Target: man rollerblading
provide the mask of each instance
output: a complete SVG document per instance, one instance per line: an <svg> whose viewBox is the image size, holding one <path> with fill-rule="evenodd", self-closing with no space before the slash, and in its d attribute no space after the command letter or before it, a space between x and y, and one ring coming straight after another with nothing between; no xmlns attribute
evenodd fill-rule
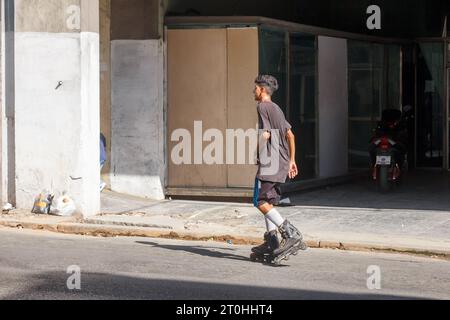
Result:
<svg viewBox="0 0 450 320"><path fill-rule="evenodd" d="M277 231L266 232L264 238L265 242L261 245L253 248L252 251L251 260L257 262L263 262L272 263L274 251L279 249L280 244Z"/></svg>
<svg viewBox="0 0 450 320"><path fill-rule="evenodd" d="M264 215L266 220L267 231L264 244L253 249L252 260L264 260L278 265L284 260L288 260L291 255L296 255L299 250L306 250L307 246L303 241L303 236L291 223L283 218L275 207L281 201L281 185L286 182L287 178L293 179L299 174L296 162L296 152L295 139L291 125L287 122L283 113L279 106L272 102L271 96L279 89L277 80L269 75L261 75L255 81L255 99L258 103L257 109L259 119L260 139L258 157L258 173L256 178L254 204ZM278 230L283 239L280 245L275 242L275 237L278 243Z"/></svg>
<svg viewBox="0 0 450 320"><path fill-rule="evenodd" d="M287 220L286 220L280 228L280 232L283 239L282 244L279 249L274 250L273 255L273 263L277 265L281 263L284 260L288 260L291 255L297 255L300 250L307 250L307 245L303 240L303 236L300 231Z"/></svg>

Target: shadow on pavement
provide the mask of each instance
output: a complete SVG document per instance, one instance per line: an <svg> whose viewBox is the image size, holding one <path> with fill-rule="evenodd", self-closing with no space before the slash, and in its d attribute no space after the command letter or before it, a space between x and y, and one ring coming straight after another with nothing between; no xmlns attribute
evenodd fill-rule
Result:
<svg viewBox="0 0 450 320"><path fill-rule="evenodd" d="M400 185L394 186L390 192L386 193L381 193L378 189L376 183L369 178L361 179L342 185L329 187L308 192L289 194L290 199L292 204L298 206L310 206L348 208L394 209L415 210L423 210L444 211L449 212L450 208L450 175L448 172L436 171L418 170L407 173Z"/></svg>
<svg viewBox="0 0 450 320"><path fill-rule="evenodd" d="M204 282L167 279L153 279L128 276L96 273L81 273L81 290L68 290L66 285L69 275L61 272L47 272L28 275L26 281L27 287L2 297L5 300L410 300L415 298L390 295L353 294L281 288L273 288L243 285Z"/></svg>
<svg viewBox="0 0 450 320"><path fill-rule="evenodd" d="M215 248L196 247L190 246L168 245L162 245L157 243L151 242L146 242L140 241L136 244L150 245L154 247L160 248L168 250L181 251L197 254L202 256L223 259L227 259L241 261L254 262L248 257L235 255L233 254L220 252ZM288 266L286 265L278 265L278 266L265 262L255 262L269 267L278 268L283 268ZM220 248L221 251L226 250L231 251L235 251L232 249L228 249Z"/></svg>
<svg viewBox="0 0 450 320"><path fill-rule="evenodd" d="M219 250L215 248L195 247L191 246L169 245L162 245L154 242L138 241L137 244L147 245L168 250L179 251L183 251L203 256L215 258L235 260L242 261L249 261L251 260L247 257L236 255L230 253L226 253L218 251ZM220 248L221 251L226 250L231 251L235 251L232 249L228 249Z"/></svg>

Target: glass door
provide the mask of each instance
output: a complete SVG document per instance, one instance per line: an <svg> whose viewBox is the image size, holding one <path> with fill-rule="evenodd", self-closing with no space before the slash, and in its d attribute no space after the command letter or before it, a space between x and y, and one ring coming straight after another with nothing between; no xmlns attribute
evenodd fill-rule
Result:
<svg viewBox="0 0 450 320"><path fill-rule="evenodd" d="M348 41L348 69L349 91L349 164L350 168L367 168L370 162L369 159L368 144L378 121L381 120L382 110L389 109L401 109L401 47L398 45L388 45L375 43L354 41Z"/></svg>
<svg viewBox="0 0 450 320"><path fill-rule="evenodd" d="M380 118L383 107L383 101L385 84L384 67L385 61L383 45L366 42L352 41L348 41L348 65L349 95L349 164L350 168L367 168L369 164L369 159L368 146L373 129Z"/></svg>
<svg viewBox="0 0 450 320"><path fill-rule="evenodd" d="M444 98L444 43L421 43L417 46L416 85L417 104L416 129L417 136L416 161L418 167L426 167L443 168L443 159L444 117L444 107L445 103Z"/></svg>
<svg viewBox="0 0 450 320"><path fill-rule="evenodd" d="M301 178L306 179L314 178L317 172L316 141L317 119L316 99L317 85L317 60L316 37L312 35L293 33L290 37L290 101L291 107L289 111L289 120L293 128L294 134L298 137L297 142L298 151L297 154L297 163L300 164L302 173Z"/></svg>

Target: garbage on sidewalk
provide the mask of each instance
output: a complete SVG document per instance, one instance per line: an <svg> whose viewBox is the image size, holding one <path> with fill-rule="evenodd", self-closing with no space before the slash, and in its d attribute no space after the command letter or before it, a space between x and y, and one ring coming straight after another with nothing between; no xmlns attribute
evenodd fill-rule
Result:
<svg viewBox="0 0 450 320"><path fill-rule="evenodd" d="M44 191L36 197L32 211L32 213L37 214L41 214L61 216L71 216L77 211L75 203L71 197L64 192L60 197L55 200L55 195L51 193Z"/></svg>
<svg viewBox="0 0 450 320"><path fill-rule="evenodd" d="M65 194L62 195L64 196L59 197L56 201L54 205L51 206L51 208L50 213L54 215L63 216L72 216L76 211L76 207L75 203L72 198Z"/></svg>
<svg viewBox="0 0 450 320"><path fill-rule="evenodd" d="M11 211L15 209L10 203L5 204L2 208L2 212L3 214L7 214Z"/></svg>
<svg viewBox="0 0 450 320"><path fill-rule="evenodd" d="M32 213L37 214L49 214L54 197L54 195L49 193L49 192L44 191L36 197L32 211Z"/></svg>

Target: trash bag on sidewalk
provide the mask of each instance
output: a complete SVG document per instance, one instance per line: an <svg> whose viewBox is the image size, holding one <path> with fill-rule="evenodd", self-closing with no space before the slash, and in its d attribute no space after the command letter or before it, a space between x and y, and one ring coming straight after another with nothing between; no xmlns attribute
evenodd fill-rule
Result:
<svg viewBox="0 0 450 320"><path fill-rule="evenodd" d="M49 214L50 212L51 206L54 199L54 195L47 192L43 192L36 197L32 211L32 213L37 214Z"/></svg>
<svg viewBox="0 0 450 320"><path fill-rule="evenodd" d="M72 216L76 211L76 207L75 203L72 198L65 194L62 195L64 196L59 197L54 203L51 207L51 214L57 215L60 216Z"/></svg>
<svg viewBox="0 0 450 320"><path fill-rule="evenodd" d="M3 214L7 214L11 211L15 209L10 203L5 204L2 208L2 212Z"/></svg>

